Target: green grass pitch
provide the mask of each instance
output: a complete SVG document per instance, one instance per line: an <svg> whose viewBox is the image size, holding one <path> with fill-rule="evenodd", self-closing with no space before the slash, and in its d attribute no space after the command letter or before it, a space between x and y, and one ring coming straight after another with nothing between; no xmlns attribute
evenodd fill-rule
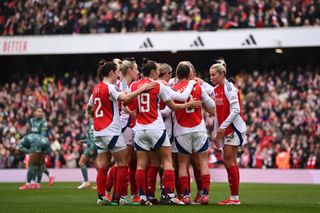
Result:
<svg viewBox="0 0 320 213"><path fill-rule="evenodd" d="M17 188L22 184L14 183L0 183L0 213L23 213L27 212L38 213L58 213L62 212L71 213L109 212L116 213L134 212L143 213L199 213L206 212L210 213L227 212L254 212L256 213L269 212L273 213L278 212L296 212L300 213L309 212L320 212L320 185L302 185L280 184L242 184L240 190L241 206L219 206L215 203L227 197L229 193L228 184L211 184L210 205L204 206L115 206L102 207L96 205L96 191L91 189L81 190L75 189L79 183L56 183L53 188L48 188L45 182L42 184L42 188L38 190L32 190L22 191ZM193 192L195 187L193 184Z"/></svg>

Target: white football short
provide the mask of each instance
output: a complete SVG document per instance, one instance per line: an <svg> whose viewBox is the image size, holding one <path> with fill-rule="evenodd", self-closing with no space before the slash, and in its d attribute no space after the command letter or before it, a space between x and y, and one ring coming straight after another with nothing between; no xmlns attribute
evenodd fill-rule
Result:
<svg viewBox="0 0 320 213"><path fill-rule="evenodd" d="M124 139L122 135L118 135L120 136L101 136L95 137L95 143L97 147L98 151L98 153L102 153L110 151L112 153L118 152L124 149L126 149L127 146Z"/></svg>
<svg viewBox="0 0 320 213"><path fill-rule="evenodd" d="M236 132L232 132L234 133L231 133L225 136L223 140L223 144L226 145L238 146L242 146L243 142L243 140L245 137L245 133Z"/></svg>
<svg viewBox="0 0 320 213"><path fill-rule="evenodd" d="M127 145L129 145L133 146L134 144L134 134L133 130L129 127L128 126L122 134L124 138Z"/></svg>
<svg viewBox="0 0 320 213"><path fill-rule="evenodd" d="M208 137L206 132L194 132L190 133L184 134L175 138L175 146L177 147L178 151L178 153L185 154L191 154L194 152L202 152L207 151L207 150L209 146Z"/></svg>
<svg viewBox="0 0 320 213"><path fill-rule="evenodd" d="M135 132L134 141L135 150L138 151L150 151L150 149L154 149L155 150L161 147L162 146L166 146L170 147L171 145L167 135L166 130L148 129L146 130L139 130Z"/></svg>

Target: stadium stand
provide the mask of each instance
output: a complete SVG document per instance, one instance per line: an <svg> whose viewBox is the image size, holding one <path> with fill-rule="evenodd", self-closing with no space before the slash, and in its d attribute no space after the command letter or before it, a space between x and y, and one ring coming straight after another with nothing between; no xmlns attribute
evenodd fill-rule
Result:
<svg viewBox="0 0 320 213"><path fill-rule="evenodd" d="M282 1L240 0L234 1L216 0L194 1L196 0L179 1L157 0L113 0L109 1L105 0L60 0L56 1L42 0L5 0L0 2L0 35L34 35L67 34L105 33L122 32L167 31L184 31L188 30L205 31L213 31L219 29L242 28L273 28L293 26L320 26L320 5L318 0L304 0Z"/></svg>
<svg viewBox="0 0 320 213"><path fill-rule="evenodd" d="M242 92L244 114L249 128L247 132L247 143L238 154L238 164L244 168L320 168L320 121L319 101L320 93L320 67L298 67L294 70L290 69L284 70L269 70L265 72L244 72L237 75L235 80ZM84 118L84 109L95 81L91 75L72 75L66 72L63 76L39 77L28 75L23 78L19 75L20 79L2 84L0 88L0 168L24 168L24 156L14 150L16 146L22 136L26 134L27 120L32 114L33 106L43 106L49 126L48 137L54 152L47 158L46 165L51 168L72 168L76 167L83 149L76 144L77 139L84 137L86 130L86 122ZM211 148L211 167L218 167L222 164L221 153ZM213 126L213 119L206 115L206 123L209 136ZM286 156L289 156L289 161L285 162Z"/></svg>

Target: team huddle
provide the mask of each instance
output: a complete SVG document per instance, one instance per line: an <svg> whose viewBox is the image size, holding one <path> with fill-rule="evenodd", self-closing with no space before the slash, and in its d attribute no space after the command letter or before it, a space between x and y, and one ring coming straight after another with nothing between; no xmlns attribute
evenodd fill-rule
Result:
<svg viewBox="0 0 320 213"><path fill-rule="evenodd" d="M223 59L216 60L209 70L210 78L215 87L196 77L195 68L189 61L181 61L176 68L176 77L172 79L172 68L167 64L156 63L155 61L145 60L141 68L143 76L139 79L138 65L132 58L123 60L116 59L112 61L103 60L99 62L98 76L101 81L94 88L88 104L87 114L93 115L94 142L97 148L97 175L96 179L98 196L97 205L144 205L167 204L182 205L197 204L204 205L209 203L210 179L210 172L208 166L208 149L209 145L206 127L202 114L203 110L215 116L214 135L214 141L216 148L224 152L224 160L228 174L231 196L217 204L224 205L240 205L239 192L239 170L236 164L237 147L242 145L246 130L246 125L243 118L239 91L235 85L226 79L226 65ZM197 186L197 193L192 202L191 198L189 166L192 165ZM156 198L156 185L158 173L160 174L161 198ZM128 195L128 187L130 183L131 198Z"/></svg>

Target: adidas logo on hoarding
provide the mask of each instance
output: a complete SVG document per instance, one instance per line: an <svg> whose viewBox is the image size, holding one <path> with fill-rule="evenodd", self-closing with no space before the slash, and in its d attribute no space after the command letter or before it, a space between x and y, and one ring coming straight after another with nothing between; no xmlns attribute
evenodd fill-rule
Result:
<svg viewBox="0 0 320 213"><path fill-rule="evenodd" d="M257 43L252 34L251 33L247 39L245 39L245 40L242 44L242 46L244 46L248 45L249 46L253 45L257 45Z"/></svg>
<svg viewBox="0 0 320 213"><path fill-rule="evenodd" d="M196 36L198 37L190 44L190 47L204 47L205 46L200 36Z"/></svg>
<svg viewBox="0 0 320 213"><path fill-rule="evenodd" d="M153 48L154 47L150 39L151 38L147 38L142 44L142 45L139 46L140 49L145 48Z"/></svg>

